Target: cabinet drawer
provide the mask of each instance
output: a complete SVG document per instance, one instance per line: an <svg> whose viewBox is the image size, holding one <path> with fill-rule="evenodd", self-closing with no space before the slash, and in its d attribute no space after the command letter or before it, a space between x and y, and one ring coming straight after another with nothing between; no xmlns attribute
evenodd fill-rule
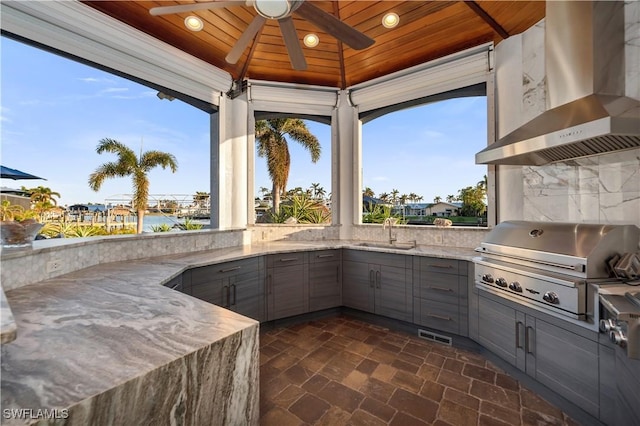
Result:
<svg viewBox="0 0 640 426"><path fill-rule="evenodd" d="M269 255L267 257L267 266L273 268L295 265L301 265L304 263L305 257L307 253L303 252L294 252L290 253L285 253Z"/></svg>
<svg viewBox="0 0 640 426"><path fill-rule="evenodd" d="M459 289L459 283L460 279L457 275L453 275L440 273L431 273L426 276L421 276L417 288L416 296L425 299L454 304L458 304L461 296Z"/></svg>
<svg viewBox="0 0 640 426"><path fill-rule="evenodd" d="M318 263L334 261L339 261L341 257L340 250L332 249L327 250L313 251L309 253L309 262L313 264Z"/></svg>
<svg viewBox="0 0 640 426"><path fill-rule="evenodd" d="M414 299L419 305L419 317L418 319L420 324L438 330L459 334L460 332L460 321L459 308L457 304L452 304L420 299Z"/></svg>
<svg viewBox="0 0 640 426"><path fill-rule="evenodd" d="M214 278L220 278L253 272L258 273L259 267L259 258L251 258L249 259L245 259L234 261L226 262L214 265L211 265L212 273Z"/></svg>
<svg viewBox="0 0 640 426"><path fill-rule="evenodd" d="M420 257L420 272L433 272L451 274L461 274L466 275L466 266L465 264L461 273L460 261L452 259L438 258L424 257Z"/></svg>

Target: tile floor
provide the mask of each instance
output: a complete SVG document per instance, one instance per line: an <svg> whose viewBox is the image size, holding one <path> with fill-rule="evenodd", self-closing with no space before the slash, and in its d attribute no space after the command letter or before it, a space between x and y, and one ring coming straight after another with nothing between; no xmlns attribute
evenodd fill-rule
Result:
<svg viewBox="0 0 640 426"><path fill-rule="evenodd" d="M478 354L438 344L341 315L261 332L261 402L261 426L315 425L456 425L573 425L577 424L560 410L533 393Z"/></svg>

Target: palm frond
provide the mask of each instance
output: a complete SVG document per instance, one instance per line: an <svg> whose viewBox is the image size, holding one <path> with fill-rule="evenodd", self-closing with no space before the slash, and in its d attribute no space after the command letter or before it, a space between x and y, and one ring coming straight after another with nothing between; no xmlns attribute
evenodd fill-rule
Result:
<svg viewBox="0 0 640 426"><path fill-rule="evenodd" d="M178 167L176 159L174 155L167 153L153 150L145 152L141 156L139 165L143 170L148 171L155 167L160 166L165 170L168 166L174 174Z"/></svg>

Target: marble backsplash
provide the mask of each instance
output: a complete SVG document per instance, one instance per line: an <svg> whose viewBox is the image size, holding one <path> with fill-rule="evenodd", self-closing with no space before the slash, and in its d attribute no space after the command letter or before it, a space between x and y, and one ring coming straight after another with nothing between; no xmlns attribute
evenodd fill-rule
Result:
<svg viewBox="0 0 640 426"><path fill-rule="evenodd" d="M631 150L557 163L545 166L523 166L524 220L549 221L559 221L622 224L634 224L640 227L640 149Z"/></svg>

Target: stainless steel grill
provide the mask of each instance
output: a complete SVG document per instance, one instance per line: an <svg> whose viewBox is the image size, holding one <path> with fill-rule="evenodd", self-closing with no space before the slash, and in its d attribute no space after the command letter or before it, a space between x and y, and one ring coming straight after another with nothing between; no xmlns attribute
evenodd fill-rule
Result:
<svg viewBox="0 0 640 426"><path fill-rule="evenodd" d="M515 221L505 221L495 227L476 250L482 254L474 259L476 287L539 310L579 320L588 320L589 283L610 278L609 259L624 253L637 251L640 238L640 229L634 225L613 225Z"/></svg>

